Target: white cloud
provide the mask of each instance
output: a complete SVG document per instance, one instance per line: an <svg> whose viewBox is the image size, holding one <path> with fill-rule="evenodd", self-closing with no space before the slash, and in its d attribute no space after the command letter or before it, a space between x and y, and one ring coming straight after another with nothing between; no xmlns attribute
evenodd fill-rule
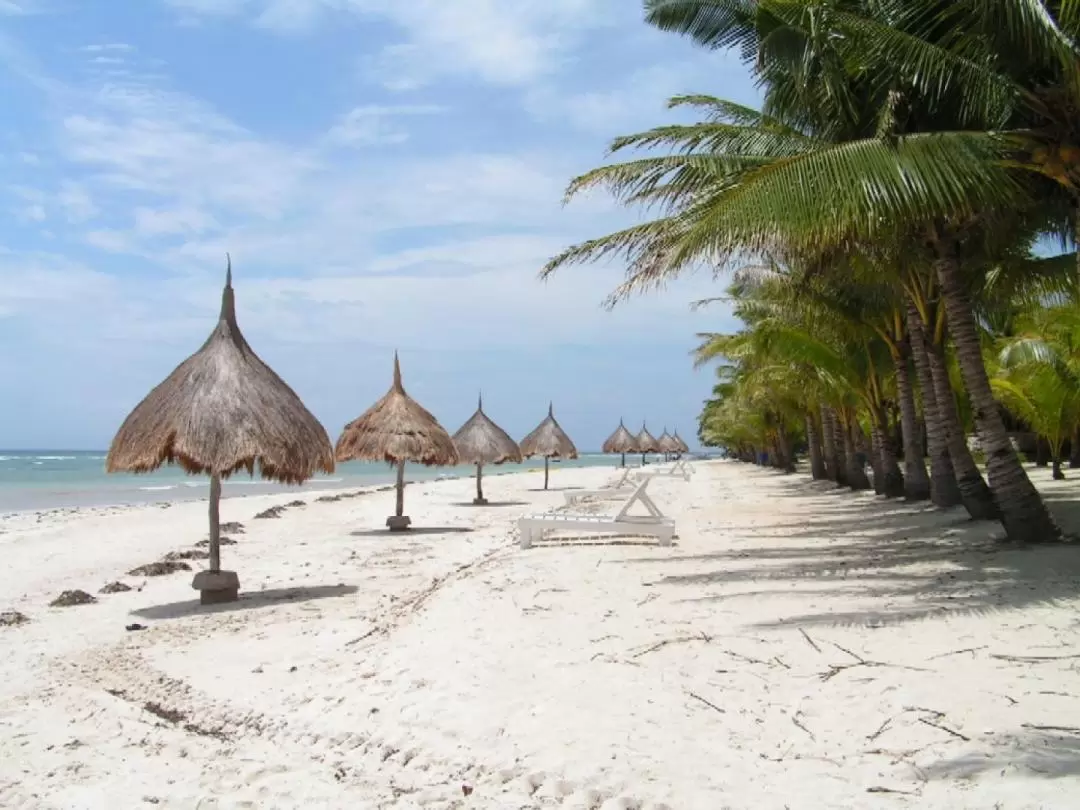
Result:
<svg viewBox="0 0 1080 810"><path fill-rule="evenodd" d="M98 213L98 209L87 190L82 185L69 181L65 181L56 197L56 201L65 213L69 221L73 223L80 223L92 218Z"/></svg>
<svg viewBox="0 0 1080 810"><path fill-rule="evenodd" d="M570 49L588 29L611 24L613 15L624 19L630 10L621 2L608 0L164 0L189 18L247 15L255 24L281 32L307 31L329 13L349 13L361 18L389 21L402 33L403 40L386 45L379 54L366 60L366 68L379 81L391 89L414 89L439 76L476 77L495 85L523 86L557 70L569 57Z"/></svg>
<svg viewBox="0 0 1080 810"><path fill-rule="evenodd" d="M399 143L406 141L409 136L407 129L395 125L394 119L401 117L434 115L444 112L445 108L434 105L367 105L353 108L328 132L327 143L348 146L362 146Z"/></svg>
<svg viewBox="0 0 1080 810"><path fill-rule="evenodd" d="M83 46L79 49L86 53L121 52L130 52L135 50L134 46L126 43L97 43Z"/></svg>

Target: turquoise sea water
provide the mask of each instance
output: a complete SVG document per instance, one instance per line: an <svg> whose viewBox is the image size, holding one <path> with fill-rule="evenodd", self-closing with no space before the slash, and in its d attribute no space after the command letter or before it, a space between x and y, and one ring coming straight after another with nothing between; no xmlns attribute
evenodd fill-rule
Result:
<svg viewBox="0 0 1080 810"><path fill-rule="evenodd" d="M0 511L34 510L64 507L92 506L200 499L208 494L209 480L206 476L188 476L179 467L167 466L145 475L118 474L108 475L104 472L105 452L52 450L14 451L0 450ZM298 488L269 483L240 473L223 483L223 498L241 495L355 487L392 483L396 473L387 464L348 462L338 466L334 474L317 476ZM408 465L406 469L407 481L472 475L475 467L436 468ZM553 476L563 467L615 466L619 457L584 453L578 460L552 463ZM520 465L506 464L486 469L486 474L542 469L544 462L541 458Z"/></svg>

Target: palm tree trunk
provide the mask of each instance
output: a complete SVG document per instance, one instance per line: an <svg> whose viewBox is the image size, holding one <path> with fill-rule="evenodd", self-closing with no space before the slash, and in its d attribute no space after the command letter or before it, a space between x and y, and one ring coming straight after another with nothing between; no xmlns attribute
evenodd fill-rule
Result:
<svg viewBox="0 0 1080 810"><path fill-rule="evenodd" d="M875 491L888 497L903 497L905 493L904 478L899 466L895 452L889 439L883 410L879 406L872 415L874 421L871 436L872 445L877 444L878 467L875 471L875 479L880 469L881 485L880 490L875 483Z"/></svg>
<svg viewBox="0 0 1080 810"><path fill-rule="evenodd" d="M1059 453L1055 453L1053 457L1052 466L1052 474L1053 480L1065 480L1066 477L1062 469L1061 458Z"/></svg>
<svg viewBox="0 0 1080 810"><path fill-rule="evenodd" d="M795 468L794 459L791 450L789 439L785 428L781 425L777 431L778 462L777 466L786 473L795 473Z"/></svg>
<svg viewBox="0 0 1080 810"><path fill-rule="evenodd" d="M904 462L904 496L907 500L916 501L929 499L931 494L931 487L924 460L918 428L915 402L908 363L910 348L909 341L905 339L899 356L896 360L896 380L901 418L901 432Z"/></svg>
<svg viewBox="0 0 1080 810"><path fill-rule="evenodd" d="M909 300L906 315L909 334L909 340L923 401L923 418L930 461L930 495L932 503L939 507L948 508L961 504L962 497L951 458L943 418L938 406L933 379L927 355L927 346L921 315Z"/></svg>
<svg viewBox="0 0 1080 810"><path fill-rule="evenodd" d="M885 495L885 474L882 459L881 437L878 427L874 424L871 430L871 451L869 455L869 459L873 475L873 489L877 495Z"/></svg>
<svg viewBox="0 0 1080 810"><path fill-rule="evenodd" d="M835 433L830 410L823 404L819 409L822 428L822 438L824 457L825 472L828 479L839 483L840 470L835 439Z"/></svg>
<svg viewBox="0 0 1080 810"><path fill-rule="evenodd" d="M999 516L993 496L971 454L962 425L945 358L944 348L940 343L926 338L926 355L933 383L935 398L945 435L950 457L961 495L961 501L974 520L995 519Z"/></svg>
<svg viewBox="0 0 1080 810"><path fill-rule="evenodd" d="M1009 539L1021 543L1061 541L1062 534L1026 473L1012 447L985 369L973 312L958 260L952 244L938 241L936 245L938 257L934 264L946 309L946 316L965 385L973 407L978 435L987 458L988 482Z"/></svg>
<svg viewBox="0 0 1080 810"><path fill-rule="evenodd" d="M1050 453L1050 449L1049 444L1043 436L1036 434L1036 450L1035 465L1038 467L1047 467L1049 463Z"/></svg>
<svg viewBox="0 0 1080 810"><path fill-rule="evenodd" d="M834 409L830 408L827 412L830 432L831 433L835 456L835 479L838 486L845 487L849 485L847 470L847 459L845 449L848 445L844 438L845 429L841 422L839 415Z"/></svg>
<svg viewBox="0 0 1080 810"><path fill-rule="evenodd" d="M865 473L861 459L855 448L855 432L858 428L853 419L845 420L848 424L841 424L841 431L846 465L845 476L848 486L853 490L864 490L870 488L870 483Z"/></svg>
<svg viewBox="0 0 1080 810"><path fill-rule="evenodd" d="M1069 467L1072 469L1080 468L1080 426L1073 428L1070 444L1070 452Z"/></svg>
<svg viewBox="0 0 1080 810"><path fill-rule="evenodd" d="M812 479L817 480L823 480L827 479L825 456L822 451L821 436L817 426L817 420L812 412L806 412L805 417L806 432Z"/></svg>

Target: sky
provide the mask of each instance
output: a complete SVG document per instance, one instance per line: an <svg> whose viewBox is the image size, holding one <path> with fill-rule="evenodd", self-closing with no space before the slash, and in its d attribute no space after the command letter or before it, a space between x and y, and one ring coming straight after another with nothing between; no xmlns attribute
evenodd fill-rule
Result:
<svg viewBox="0 0 1080 810"><path fill-rule="evenodd" d="M690 301L721 294L725 281L701 272L606 311L602 302L625 274L618 262L570 267L544 282L537 275L546 260L571 244L624 227L644 214L617 208L603 192L562 203L569 179L606 161L610 138L683 119L664 108L670 95L703 92L754 105L757 92L737 59L645 26L636 0L0 0L0 208L0 448L102 449L137 402L200 345L216 324L226 252L231 253L239 323L254 350L293 387L333 438L389 388L394 350L399 350L406 390L452 431L469 417L482 390L486 412L518 439L545 417L548 403L581 450L595 450L617 424L674 430L694 445L697 415L715 380L711 369L694 370L690 356L696 333L735 328L722 304L691 311Z"/></svg>

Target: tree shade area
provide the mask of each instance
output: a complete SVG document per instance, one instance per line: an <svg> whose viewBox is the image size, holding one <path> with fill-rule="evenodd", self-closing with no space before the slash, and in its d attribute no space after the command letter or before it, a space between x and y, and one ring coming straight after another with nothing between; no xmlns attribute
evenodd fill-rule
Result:
<svg viewBox="0 0 1080 810"><path fill-rule="evenodd" d="M567 197L598 187L647 214L637 225L569 247L542 270L545 276L573 264L614 257L625 259L628 276L610 297L612 305L702 267L716 272L743 327L734 334L701 334L695 362L716 364L718 382L700 417L699 439L745 460L791 470L804 454L815 477L884 495L965 507L974 519L1000 519L1011 542L1056 542L1062 535L1023 468L1024 453L1063 476L1063 458L1080 467L1080 273L1075 248L1080 213L1080 3L1062 0L645 0L646 21L708 49L730 49L746 63L762 93L760 110L703 94L675 96L669 105L696 111L697 123L664 125L612 141L614 161L572 180ZM1037 246L1059 244L1057 255Z"/></svg>

